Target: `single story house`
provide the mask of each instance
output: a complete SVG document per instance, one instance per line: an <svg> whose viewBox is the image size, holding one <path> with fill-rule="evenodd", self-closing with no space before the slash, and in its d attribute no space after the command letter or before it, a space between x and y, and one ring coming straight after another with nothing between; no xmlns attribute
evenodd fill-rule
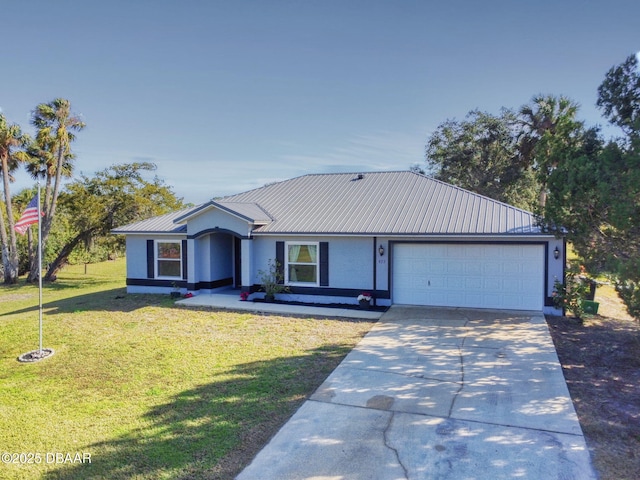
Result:
<svg viewBox="0 0 640 480"><path fill-rule="evenodd" d="M114 233L126 235L127 288L130 293L166 293L176 287L197 294L232 288L250 292L253 298L260 297L260 271L266 271L271 261L280 264L289 293L281 295L286 299L318 303L355 303L359 293L370 292L378 305L402 304L501 309L534 310L557 313L551 300L555 281L564 279L565 241L541 231L532 213L413 172L400 171L345 174L311 174L272 184L165 215L117 228Z"/></svg>

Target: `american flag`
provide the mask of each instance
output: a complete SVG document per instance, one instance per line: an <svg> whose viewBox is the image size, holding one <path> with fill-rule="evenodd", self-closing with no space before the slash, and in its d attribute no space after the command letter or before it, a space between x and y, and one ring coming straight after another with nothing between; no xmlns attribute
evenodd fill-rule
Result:
<svg viewBox="0 0 640 480"><path fill-rule="evenodd" d="M16 224L15 223L14 230L23 235L25 234L29 226L33 224L38 223L38 196L36 195L29 203Z"/></svg>

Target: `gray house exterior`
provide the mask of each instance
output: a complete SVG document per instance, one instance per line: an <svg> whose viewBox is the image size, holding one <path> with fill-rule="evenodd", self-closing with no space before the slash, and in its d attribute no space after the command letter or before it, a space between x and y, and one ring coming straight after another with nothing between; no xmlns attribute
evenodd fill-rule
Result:
<svg viewBox="0 0 640 480"><path fill-rule="evenodd" d="M115 229L114 233L126 235L127 263L127 288L130 293L167 293L175 286L198 295L233 288L249 292L252 298L261 297L259 272L267 270L270 261L278 260L291 293L281 295L282 299L319 303L357 303L358 294L369 291L378 305L407 304L496 309L535 310L556 313L551 300L555 280L562 281L564 276L565 242L541 231L531 213L413 172L371 172L360 174L322 174L302 176Z"/></svg>

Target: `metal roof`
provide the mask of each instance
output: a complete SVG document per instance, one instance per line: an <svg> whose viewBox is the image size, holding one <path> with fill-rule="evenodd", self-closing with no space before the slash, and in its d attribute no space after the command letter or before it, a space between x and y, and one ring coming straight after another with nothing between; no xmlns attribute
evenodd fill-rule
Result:
<svg viewBox="0 0 640 480"><path fill-rule="evenodd" d="M186 224L182 225L175 223L175 220L192 212L201 206L194 206L164 215L153 217L149 219L119 227L112 230L112 233L119 234L150 233L175 234L186 234L187 230Z"/></svg>
<svg viewBox="0 0 640 480"><path fill-rule="evenodd" d="M253 230L253 234L333 234L408 235L499 235L538 234L540 230L532 213L413 172L394 172L342 173L334 174L311 174L276 183L177 212L116 229L113 233L186 233L186 220L211 208L220 208L245 219L257 227Z"/></svg>
<svg viewBox="0 0 640 480"><path fill-rule="evenodd" d="M222 199L220 203L248 202L260 205L271 217L273 221L253 231L257 234L323 233L350 234L390 234L397 235L420 234L525 234L540 233L532 213L413 172L403 171L399 172L371 172L367 173L313 174L295 178Z"/></svg>

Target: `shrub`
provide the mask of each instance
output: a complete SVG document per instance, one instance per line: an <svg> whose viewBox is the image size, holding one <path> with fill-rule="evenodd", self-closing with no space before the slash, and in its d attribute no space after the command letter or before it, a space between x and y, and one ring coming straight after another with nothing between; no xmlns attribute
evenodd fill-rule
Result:
<svg viewBox="0 0 640 480"><path fill-rule="evenodd" d="M288 292L289 288L284 285L284 276L280 264L277 260L270 260L268 262L268 269L265 271L260 269L258 272L262 289L265 293L265 300L272 301L275 299L275 295L279 293Z"/></svg>
<svg viewBox="0 0 640 480"><path fill-rule="evenodd" d="M624 267L620 269L615 282L615 288L620 298L624 303L629 314L637 320L640 320L640 259L633 261L629 261Z"/></svg>
<svg viewBox="0 0 640 480"><path fill-rule="evenodd" d="M554 284L553 301L555 307L570 311L578 318L582 318L584 311L582 305L583 300L587 297L590 287L590 282L584 276L580 275L581 271L580 265L572 264L566 273L564 284L556 280Z"/></svg>

